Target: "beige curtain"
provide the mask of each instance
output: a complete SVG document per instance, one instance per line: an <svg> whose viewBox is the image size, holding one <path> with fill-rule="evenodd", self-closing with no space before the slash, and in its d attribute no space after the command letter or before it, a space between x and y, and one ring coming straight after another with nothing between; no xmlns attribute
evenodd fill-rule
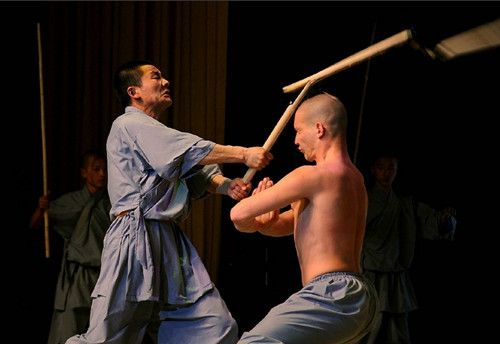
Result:
<svg viewBox="0 0 500 344"><path fill-rule="evenodd" d="M134 58L149 58L156 64L170 82L174 104L162 121L166 124L183 131L188 131L219 143L224 143L227 30L228 3L224 1L205 2L163 1L113 1L109 2L48 2L46 20L41 22L45 100L45 124L47 139L47 166L49 189L67 193L76 187L80 177L71 171L78 171L80 154L85 150L92 147L104 148L108 132L112 122L123 110L112 91L112 74L120 64ZM219 263L219 246L221 226L221 196L217 195L194 203L192 215L182 226L197 248L215 282Z"/></svg>

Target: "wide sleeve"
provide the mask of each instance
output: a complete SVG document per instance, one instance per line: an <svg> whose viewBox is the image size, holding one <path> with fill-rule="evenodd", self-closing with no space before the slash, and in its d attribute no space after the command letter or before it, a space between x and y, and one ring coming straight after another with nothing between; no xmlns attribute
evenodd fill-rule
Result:
<svg viewBox="0 0 500 344"><path fill-rule="evenodd" d="M207 189L212 179L217 175L222 173L222 172L217 164L208 165L201 167L192 169L190 175L186 176L186 182L192 199L201 199L207 197L209 193Z"/></svg>
<svg viewBox="0 0 500 344"><path fill-rule="evenodd" d="M139 156L147 157L146 164L151 166L162 178L169 179L176 177L183 177L207 155L208 155L215 145L213 141L205 140L194 134L183 132L170 128L155 120L146 118L143 124L137 132L135 146L140 152Z"/></svg>
<svg viewBox="0 0 500 344"><path fill-rule="evenodd" d="M49 214L49 221L51 229L52 229L59 234L67 241L73 233L76 224L80 216L82 210L90 197L90 195L84 187L82 190L71 192L61 196L50 203Z"/></svg>
<svg viewBox="0 0 500 344"><path fill-rule="evenodd" d="M424 239L428 239L433 240L441 239L441 222L440 224L441 213L435 210L425 203L411 199L414 205L417 222L418 230L418 236Z"/></svg>

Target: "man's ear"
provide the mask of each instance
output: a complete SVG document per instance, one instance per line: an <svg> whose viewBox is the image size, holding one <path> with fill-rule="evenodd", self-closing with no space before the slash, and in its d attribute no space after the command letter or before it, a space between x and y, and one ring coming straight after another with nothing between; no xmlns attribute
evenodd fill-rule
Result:
<svg viewBox="0 0 500 344"><path fill-rule="evenodd" d="M138 87L134 86L129 86L127 89L127 91L128 95L132 98L137 98L139 93L139 91Z"/></svg>
<svg viewBox="0 0 500 344"><path fill-rule="evenodd" d="M325 128L321 122L316 122L315 126L316 128L318 138L322 138L325 134Z"/></svg>
<svg viewBox="0 0 500 344"><path fill-rule="evenodd" d="M80 173L82 178L86 180L87 178L87 170L84 168L80 168Z"/></svg>

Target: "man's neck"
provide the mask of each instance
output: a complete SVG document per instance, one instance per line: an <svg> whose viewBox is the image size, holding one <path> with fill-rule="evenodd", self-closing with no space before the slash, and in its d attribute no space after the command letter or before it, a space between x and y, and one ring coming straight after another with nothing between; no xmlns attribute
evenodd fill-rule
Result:
<svg viewBox="0 0 500 344"><path fill-rule="evenodd" d="M375 184L384 194L389 195L391 191L392 187L390 184L387 184L383 185L379 183L376 182Z"/></svg>

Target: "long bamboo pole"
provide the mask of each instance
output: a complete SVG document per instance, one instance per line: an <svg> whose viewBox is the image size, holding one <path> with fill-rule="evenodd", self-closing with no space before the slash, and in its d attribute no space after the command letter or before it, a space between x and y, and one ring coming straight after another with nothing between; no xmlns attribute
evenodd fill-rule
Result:
<svg viewBox="0 0 500 344"><path fill-rule="evenodd" d="M39 71L40 93L41 126L42 147L43 163L43 192L45 196L48 192L47 174L46 151L45 119L44 102L43 76L42 55L41 32L40 27L40 23L37 23L38 48L39 56ZM49 230L49 220L48 213L47 209L44 213L44 227L45 249L45 257L48 258L50 257Z"/></svg>

